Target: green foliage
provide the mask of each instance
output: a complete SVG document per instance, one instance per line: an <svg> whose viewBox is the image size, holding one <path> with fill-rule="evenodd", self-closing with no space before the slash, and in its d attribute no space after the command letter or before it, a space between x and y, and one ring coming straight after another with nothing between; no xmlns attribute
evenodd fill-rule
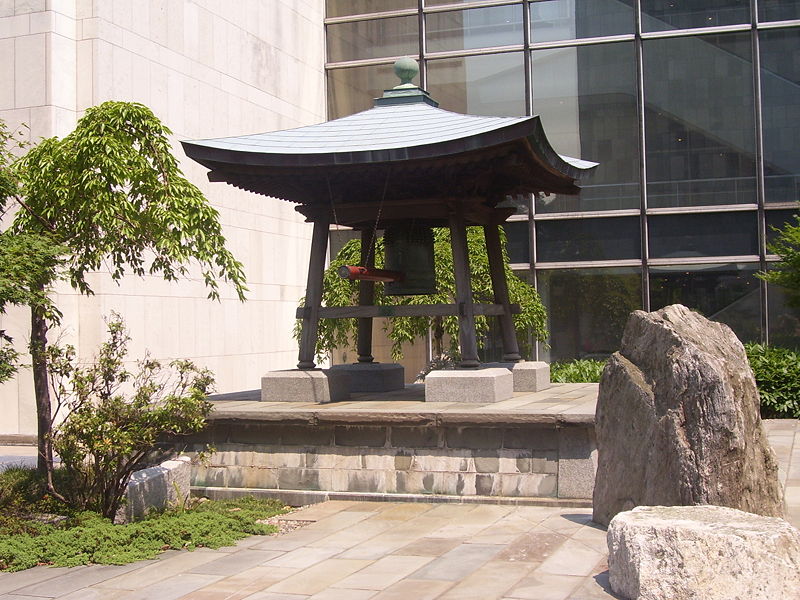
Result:
<svg viewBox="0 0 800 600"><path fill-rule="evenodd" d="M570 361L552 363L550 366L550 378L552 383L599 383L605 365L604 361L585 359L577 359Z"/></svg>
<svg viewBox="0 0 800 600"><path fill-rule="evenodd" d="M261 535L275 532L275 527L256 522L286 511L285 507L276 501L242 498L235 500L202 502L192 509L169 511L132 524L116 525L94 513L88 512L78 513L60 525L36 524L23 533L0 522L0 570L18 571L42 564L57 566L74 566L93 563L100 564L124 564L139 560L149 559L168 549L193 549L197 547L220 548L252 534Z"/></svg>
<svg viewBox="0 0 800 600"><path fill-rule="evenodd" d="M779 233L777 239L768 247L770 252L779 256L782 260L775 264L775 268L757 275L768 282L785 288L789 304L800 309L800 216L794 215L794 224L787 223L782 229L776 229Z"/></svg>
<svg viewBox="0 0 800 600"><path fill-rule="evenodd" d="M458 356L458 319L454 316L444 317L394 317L387 320L386 333L392 344L392 356L396 361L402 357L402 343L411 343L427 334L429 328L433 331L435 354L439 356L445 353ZM434 228L434 256L436 267L436 294L415 296L387 296L381 283L375 285L375 305L388 305L455 304L455 281L449 228ZM514 317L515 326L519 334L533 333L536 339L543 340L547 337L546 312L535 289L514 274L509 265L505 245L505 236L501 227L501 240L511 302L521 305L522 313ZM360 239L347 242L324 273L323 288L323 306L349 306L358 304L358 282L341 279L336 270L343 265L356 265L360 263ZM484 235L481 227L468 227L467 231L469 259L474 302L494 302ZM356 342L357 319L320 319L316 353L320 359L335 348L354 347ZM488 325L486 316L475 316L476 328L479 339L487 333ZM375 262L379 267L384 261L383 238L376 241ZM445 335L450 337L450 348L443 348L441 344ZM299 339L300 322L295 326L295 337Z"/></svg>
<svg viewBox="0 0 800 600"><path fill-rule="evenodd" d="M245 290L242 265L226 250L217 212L194 185L184 178L171 151L167 137L171 132L142 104L123 102L107 102L87 110L72 133L62 139L45 139L14 164L12 170L20 182L19 196L25 209L18 212L14 227L19 232L39 233L49 232L68 249L66 256L67 275L73 286L85 293L91 293L85 274L109 265L113 279L120 279L128 269L138 275L159 274L170 281L187 274L187 264L193 259L200 264L204 281L212 298L218 298L218 280L231 282L241 300Z"/></svg>
<svg viewBox="0 0 800 600"><path fill-rule="evenodd" d="M0 314L4 313L8 305L38 306L43 315L52 322L57 322L60 315L43 288L57 278L56 274L61 261L59 257L63 250L49 235L29 234L0 231ZM0 120L0 214L4 211L8 200L15 197L19 188L19 182L11 166L15 158L11 152L12 146L21 146L14 134L7 130L4 123ZM12 377L18 368L18 352L10 345L11 339L4 331L0 331L0 383Z"/></svg>
<svg viewBox="0 0 800 600"><path fill-rule="evenodd" d="M53 443L71 484L61 492L72 507L96 511L106 517L114 517L131 474L145 465L148 454L154 450L159 436L187 434L201 430L212 407L206 398L214 383L210 371L197 369L190 361L173 361L170 365L172 372L167 372L158 361L146 358L138 363L139 371L135 375L127 371L124 366L129 338L119 315L108 321L109 339L101 347L95 361L86 368L76 365L74 348L50 347L48 355L52 384L59 406L69 410L65 420L54 432ZM127 396L121 392L124 385L129 391Z"/></svg>
<svg viewBox="0 0 800 600"><path fill-rule="evenodd" d="M800 418L800 353L788 349L752 343L747 343L745 347L750 365L753 371L760 397L762 418Z"/></svg>

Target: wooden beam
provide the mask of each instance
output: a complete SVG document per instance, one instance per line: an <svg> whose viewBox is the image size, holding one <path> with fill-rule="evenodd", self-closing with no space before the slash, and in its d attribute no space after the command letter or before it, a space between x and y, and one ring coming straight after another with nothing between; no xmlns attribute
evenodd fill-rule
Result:
<svg viewBox="0 0 800 600"><path fill-rule="evenodd" d="M300 343L298 369L313 369L315 365L314 361L318 331L318 322L323 290L323 278L329 231L329 221L321 220L314 223L305 300L305 312L302 318L303 319Z"/></svg>
<svg viewBox="0 0 800 600"><path fill-rule="evenodd" d="M459 344L461 356L460 367L473 368L480 366L480 362L477 350L477 342L474 307L472 296L471 277L468 252L467 235L462 205L455 204L449 216L449 223L456 293L456 299L460 307L459 322Z"/></svg>
<svg viewBox="0 0 800 600"><path fill-rule="evenodd" d="M318 318L327 318L331 319L346 318L406 317L427 316L457 316L463 313L458 304L431 304L427 305L389 305L365 306L321 307L318 312ZM505 306L498 304L473 304L474 314L485 316L498 316L504 314ZM296 318L304 320L311 307L299 307L296 312ZM512 304L508 306L512 314L518 314L522 311L518 304Z"/></svg>
<svg viewBox="0 0 800 600"><path fill-rule="evenodd" d="M504 262L502 255L502 248L498 229L498 225L486 225L484 229L484 233L495 303L504 307L504 311L499 317L502 339L504 361L515 362L522 360L517 339L511 310Z"/></svg>
<svg viewBox="0 0 800 600"><path fill-rule="evenodd" d="M358 321L357 332L358 363L371 363L374 359L372 352L372 317L360 317ZM361 265L368 268L374 268L375 264L375 228L361 231L361 248L360 253ZM359 306L374 306L374 295L375 281L361 280L359 284Z"/></svg>

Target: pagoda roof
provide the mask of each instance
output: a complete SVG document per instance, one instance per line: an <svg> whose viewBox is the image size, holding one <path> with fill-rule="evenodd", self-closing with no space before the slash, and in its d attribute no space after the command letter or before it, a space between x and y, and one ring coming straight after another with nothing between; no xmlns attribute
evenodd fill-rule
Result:
<svg viewBox="0 0 800 600"><path fill-rule="evenodd" d="M577 180L595 167L596 163L559 155L548 142L539 117L501 117L466 115L443 110L421 89L389 90L371 109L327 122L287 130L239 136L181 142L188 156L210 169L209 180L226 182L246 190L306 205L297 209L309 216L313 207L329 206L341 202L365 206L382 202L408 202L427 203L446 198L465 198L492 207L510 195L539 192L578 194ZM358 226L356 216L344 225Z"/></svg>

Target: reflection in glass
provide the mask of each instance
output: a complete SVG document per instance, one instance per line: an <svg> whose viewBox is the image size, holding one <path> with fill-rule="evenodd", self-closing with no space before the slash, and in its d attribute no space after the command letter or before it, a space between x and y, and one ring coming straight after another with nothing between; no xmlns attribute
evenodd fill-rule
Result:
<svg viewBox="0 0 800 600"><path fill-rule="evenodd" d="M686 258L706 256L735 256L758 255L758 246L757 215L755 211L740 212L693 214L653 215L648 218L650 258Z"/></svg>
<svg viewBox="0 0 800 600"><path fill-rule="evenodd" d="M784 289L774 285L767 285L769 343L774 346L790 348L800 350L800 306L792 305Z"/></svg>
<svg viewBox="0 0 800 600"><path fill-rule="evenodd" d="M576 358L604 359L619 348L623 330L630 312L641 309L641 274L638 268L599 268L593 269L538 270L538 289L548 313L551 349L540 348L540 359L551 361L561 361Z"/></svg>
<svg viewBox="0 0 800 600"><path fill-rule="evenodd" d="M650 298L651 310L657 310L665 306L678 303L698 312L709 319L727 324L734 331L741 341L758 341L760 337L761 310L759 284L754 274L758 271L758 264L733 264L682 265L678 266L650 266Z"/></svg>
<svg viewBox="0 0 800 600"><path fill-rule="evenodd" d="M642 0L642 28L644 32L704 27L708 27L746 23L750 21L750 0L686 0L679 2L672 0Z"/></svg>
<svg viewBox="0 0 800 600"><path fill-rule="evenodd" d="M483 1L484 0L424 0L424 6L439 6L449 4L457 4L459 3L466 4Z"/></svg>
<svg viewBox="0 0 800 600"><path fill-rule="evenodd" d="M418 55L419 49L418 20L415 15L405 17L386 18L346 23L331 24L326 26L327 56L329 62L335 62L403 55Z"/></svg>
<svg viewBox="0 0 800 600"><path fill-rule="evenodd" d="M506 247L510 264L529 263L530 259L529 228L529 221L515 221L513 222L507 222L502 225L506 235Z"/></svg>
<svg viewBox="0 0 800 600"><path fill-rule="evenodd" d="M756 171L750 33L729 34L648 40L644 41L645 120L648 188L648 206L655 207L756 203Z"/></svg>
<svg viewBox="0 0 800 600"><path fill-rule="evenodd" d="M761 79L764 151L765 197L767 202L794 202L800 199L800 115L800 29L786 30L770 30L760 32Z"/></svg>
<svg viewBox="0 0 800 600"><path fill-rule="evenodd" d="M417 8L417 0L326 0L326 17L330 18L343 16L383 12L393 10Z"/></svg>
<svg viewBox="0 0 800 600"><path fill-rule="evenodd" d="M601 163L594 172L581 180L581 193L577 196L547 196L536 200L536 213L607 210L638 208L640 203L638 134L637 128L635 55L632 42L533 51L532 55L533 73L534 114L539 115L550 142L559 153Z"/></svg>
<svg viewBox="0 0 800 600"><path fill-rule="evenodd" d="M787 224L794 226L800 225L797 219L797 210L769 210L765 212L767 244L771 244L780 234L776 229L781 229Z"/></svg>
<svg viewBox="0 0 800 600"><path fill-rule="evenodd" d="M381 96L384 89L391 88L397 80L393 70L393 65L380 65L374 66L357 67L342 69L332 69L327 71L328 103L328 110L329 120L349 115L373 107L373 99Z"/></svg>
<svg viewBox="0 0 800 600"><path fill-rule="evenodd" d="M632 2L623 0L534 0L530 6L531 16L531 42L544 42L633 33L634 29L634 8Z"/></svg>
<svg viewBox="0 0 800 600"><path fill-rule="evenodd" d="M525 116L525 83L523 57L521 52L507 53L428 61L428 90L434 99L440 103L440 108L451 111L478 115L499 116Z"/></svg>
<svg viewBox="0 0 800 600"><path fill-rule="evenodd" d="M504 6L426 14L427 51L431 52L459 50L523 44L522 5Z"/></svg>
<svg viewBox="0 0 800 600"><path fill-rule="evenodd" d="M641 257L639 217L617 217L563 220L536 220L536 236L537 262L593 261L623 259L637 259Z"/></svg>
<svg viewBox="0 0 800 600"><path fill-rule="evenodd" d="M758 0L758 16L760 22L800 19L800 0Z"/></svg>

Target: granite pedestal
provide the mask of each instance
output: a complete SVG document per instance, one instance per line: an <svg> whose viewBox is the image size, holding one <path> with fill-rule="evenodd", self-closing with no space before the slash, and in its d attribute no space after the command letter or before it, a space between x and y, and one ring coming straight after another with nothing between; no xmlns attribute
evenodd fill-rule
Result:
<svg viewBox="0 0 800 600"><path fill-rule="evenodd" d="M344 371L335 371L328 369L314 369L310 370L295 370L271 371L261 378L261 402L305 402L324 403L345 400L349 397L350 389L350 374Z"/></svg>
<svg viewBox="0 0 800 600"><path fill-rule="evenodd" d="M493 403L511 398L514 391L513 374L506 368L483 368L481 369L446 370L433 371L425 377L425 402L433 402Z"/></svg>

